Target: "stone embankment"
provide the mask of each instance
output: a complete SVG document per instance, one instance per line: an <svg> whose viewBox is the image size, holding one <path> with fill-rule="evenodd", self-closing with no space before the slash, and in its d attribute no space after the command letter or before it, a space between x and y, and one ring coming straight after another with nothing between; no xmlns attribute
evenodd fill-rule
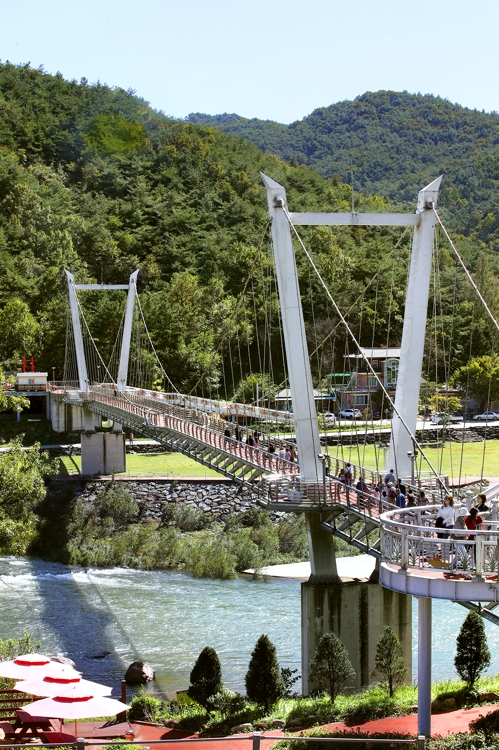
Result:
<svg viewBox="0 0 499 750"><path fill-rule="evenodd" d="M169 480L131 480L119 478L120 485L124 484L130 493L144 509L141 515L143 520L157 521L161 519L163 509L166 504L173 503L185 505L208 513L218 520L225 521L230 514L241 514L257 506L252 493L229 480L195 481ZM76 486L74 495L90 502L94 501L99 493L111 480L81 482ZM271 513L270 518L276 521L286 513Z"/></svg>
<svg viewBox="0 0 499 750"><path fill-rule="evenodd" d="M499 424L486 424L477 422L473 427L464 429L458 425L449 427L447 426L424 430L417 430L416 435L417 440L423 444L431 444L444 442L454 442L463 443L480 442L499 439ZM330 446L366 444L389 444L392 430L386 428L383 432L369 431L360 430L348 434L336 433L329 433L327 437L321 436L321 441L326 443Z"/></svg>

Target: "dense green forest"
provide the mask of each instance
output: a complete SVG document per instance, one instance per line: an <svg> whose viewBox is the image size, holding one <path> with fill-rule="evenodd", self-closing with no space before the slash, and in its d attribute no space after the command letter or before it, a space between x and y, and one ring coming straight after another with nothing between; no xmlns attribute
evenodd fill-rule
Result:
<svg viewBox="0 0 499 750"><path fill-rule="evenodd" d="M278 155L289 162L312 166L326 178L338 177L349 183L352 171L356 189L379 193L414 208L417 191L441 174L445 175L441 196L448 222L458 230L488 242L495 250L499 250L499 114L468 109L436 96L389 91L366 92L352 101L344 101L314 110L309 116L287 125L229 114L212 116L196 113L187 118L189 122L207 125L228 133L242 136L266 152Z"/></svg>
<svg viewBox="0 0 499 750"><path fill-rule="evenodd" d="M7 368L17 366L20 356L36 355L38 366L63 374L67 307L64 267L73 272L79 282L123 283L132 271L140 267L139 290L150 333L166 370L179 388L233 392L248 373L262 370L262 348L268 344L266 371L272 358L272 377L279 383L283 373L275 288L269 282L270 268L266 197L259 173L263 171L286 186L291 209L345 211L350 208L350 187L336 175L325 177L305 164L300 150L283 154L297 159L291 164L243 139L194 122L175 121L154 110L133 92L84 81L66 81L62 76L8 63L0 64L0 361ZM305 228L302 234L342 311L350 311L349 320L364 345L399 344L411 235L397 228ZM490 353L490 332L481 312L474 307L467 283L455 270L454 261L443 243L437 257L431 305L452 341L454 368L465 363L472 354ZM344 368L345 335L341 327L321 346L338 322L302 254L296 249L311 351L319 347L311 362L317 383L332 368ZM494 309L498 311L495 240L469 232L459 245ZM84 306L91 329L105 355L114 343L122 311L113 294L86 293ZM412 202L416 187L426 181L417 172L419 146L409 160L411 133L404 144L405 173L384 151L381 139L369 140L373 155L377 147L380 175L396 171L402 195ZM469 154L476 129L483 123L483 140L492 139L492 116L472 113L460 147L459 126L453 135L456 151ZM357 210L382 211L390 207L390 200L370 192L372 185L367 179L355 198ZM471 174L484 194L491 167ZM390 97L386 95L386 140L392 144ZM452 192L448 186L443 202L449 209ZM425 163L429 179L436 175L432 164ZM364 142L352 128L352 143ZM432 140L432 132L421 134L421 141ZM440 375L446 370L437 358ZM455 201L465 201L461 191ZM369 283L378 270L377 282ZM350 126L344 124L345 140Z"/></svg>

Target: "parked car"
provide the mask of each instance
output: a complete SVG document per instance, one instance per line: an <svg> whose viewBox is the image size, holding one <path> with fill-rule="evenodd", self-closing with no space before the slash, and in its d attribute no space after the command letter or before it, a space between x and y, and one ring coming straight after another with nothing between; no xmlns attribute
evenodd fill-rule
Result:
<svg viewBox="0 0 499 750"><path fill-rule="evenodd" d="M451 414L444 412L440 412L438 413L434 413L430 415L430 421L434 424L442 424L459 423L463 421L462 416Z"/></svg>
<svg viewBox="0 0 499 750"><path fill-rule="evenodd" d="M498 420L499 418L499 414L489 410L489 411L482 412L484 413L474 415L473 419L476 420L487 421L491 421Z"/></svg>
<svg viewBox="0 0 499 750"><path fill-rule="evenodd" d="M334 413L330 412L324 412L323 415L322 415L326 424L334 424L336 421L336 417Z"/></svg>
<svg viewBox="0 0 499 750"><path fill-rule="evenodd" d="M362 413L359 409L355 409L351 408L353 409L343 409L343 410L339 412L339 417L343 419L358 419L362 418Z"/></svg>

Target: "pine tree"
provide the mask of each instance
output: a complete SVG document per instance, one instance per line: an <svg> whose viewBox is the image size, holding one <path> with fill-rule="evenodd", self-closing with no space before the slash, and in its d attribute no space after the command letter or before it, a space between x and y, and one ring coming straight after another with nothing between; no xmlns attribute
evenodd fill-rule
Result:
<svg viewBox="0 0 499 750"><path fill-rule="evenodd" d="M223 688L221 665L216 651L210 647L205 647L200 653L194 666L190 674L190 685L188 691L188 695L207 710L211 708L209 698L219 692Z"/></svg>
<svg viewBox="0 0 499 750"><path fill-rule="evenodd" d="M356 674L349 659L347 650L342 642L334 633L330 632L321 637L316 648L315 656L310 666L310 680L320 688L328 692L333 703L346 682L355 678Z"/></svg>
<svg viewBox="0 0 499 750"><path fill-rule="evenodd" d="M402 644L392 628L390 626L386 626L377 643L375 662L375 669L372 675L379 675L387 685L390 697L392 697L396 688L403 683L406 674L408 670L403 657Z"/></svg>
<svg viewBox="0 0 499 750"><path fill-rule="evenodd" d="M454 662L456 670L461 678L467 685L471 689L479 678L484 669L490 665L491 657L487 642L483 619L476 611L470 611L463 623L457 638L457 650Z"/></svg>
<svg viewBox="0 0 499 750"><path fill-rule="evenodd" d="M264 707L266 713L284 694L285 686L275 648L267 636L263 634L258 640L252 653L245 681L246 691L248 699Z"/></svg>

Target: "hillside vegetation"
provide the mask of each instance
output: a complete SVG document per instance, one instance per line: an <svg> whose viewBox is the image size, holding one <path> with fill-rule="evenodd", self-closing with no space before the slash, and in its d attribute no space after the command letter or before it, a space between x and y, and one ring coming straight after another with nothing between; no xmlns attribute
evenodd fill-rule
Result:
<svg viewBox="0 0 499 750"><path fill-rule="evenodd" d="M337 177L349 182L352 168L355 188L384 195L413 207L418 190L442 173L446 176L442 186L442 203L453 226L460 231L473 234L499 250L498 186L499 178L499 114L471 110L435 96L389 91L365 92L352 101L344 101L314 110L309 116L287 125L229 114L210 116L197 113L189 116L187 121L211 126L225 132L242 136L267 152L277 154L289 162L313 166L325 177Z"/></svg>
<svg viewBox="0 0 499 750"><path fill-rule="evenodd" d="M139 292L152 338L166 370L180 389L233 394L239 379L258 367L259 347L267 335L273 358L273 378L279 383L283 373L275 287L270 292L266 195L258 172L263 171L286 186L290 207L305 210L349 211L351 190L339 177L325 178L309 166L294 166L245 140L198 123L174 121L155 111L134 92L65 79L31 67L0 64L0 294L0 362L16 368L20 356L36 355L39 368L56 367L56 378L63 376L67 305L64 267L74 272L78 282L122 283L139 266ZM397 229L358 229L304 228L303 235L341 309L353 308L349 319L364 344L396 345L400 339L411 234ZM438 259L440 287L434 291L449 311L455 298L460 328L453 335L456 367L469 359L471 336L474 354L490 352L490 332L480 313L473 310L469 289L462 277L455 281L454 262L443 250ZM338 321L301 253L297 252L305 316L312 347L318 345ZM121 293L87 293L83 304L92 331L105 358L115 341L123 307ZM485 242L466 239L461 249L494 308L499 308L496 275L499 261ZM331 368L344 369L345 333L339 328L332 347L330 341L311 359L316 383ZM422 180L416 172L416 158L397 175L411 201ZM356 210L384 211L390 208L390 200L365 193L356 194ZM394 152L386 159L382 139L370 140L371 151L378 147L379 173L396 171ZM343 135L360 144L362 137L345 122ZM236 303L251 273L251 297ZM365 286L378 268L384 268L379 285ZM386 139L391 139L389 99L387 94ZM433 165L427 163L428 175L434 177ZM238 347L229 352L228 340Z"/></svg>

